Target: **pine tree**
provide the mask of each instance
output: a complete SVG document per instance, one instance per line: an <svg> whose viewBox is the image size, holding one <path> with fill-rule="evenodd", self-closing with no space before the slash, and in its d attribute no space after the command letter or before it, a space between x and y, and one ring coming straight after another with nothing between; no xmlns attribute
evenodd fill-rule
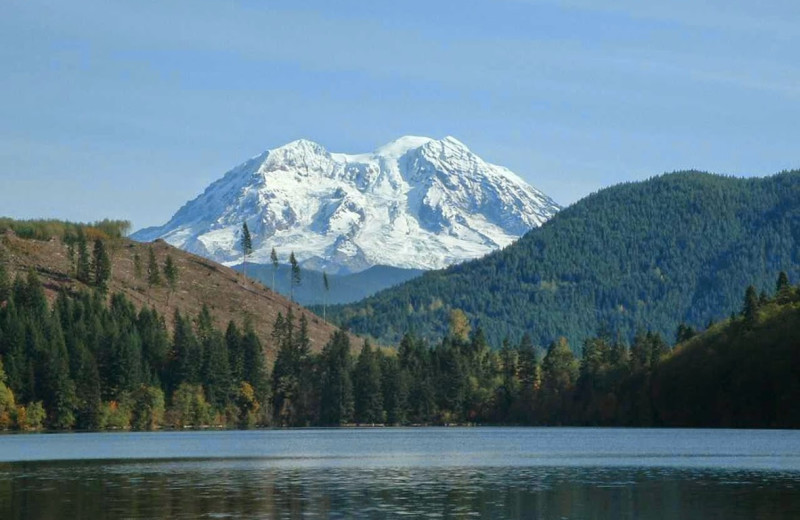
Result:
<svg viewBox="0 0 800 520"><path fill-rule="evenodd" d="M244 362L242 350L242 335L234 321L230 320L225 333L225 342L228 352L231 377L234 383L241 383L243 380L244 366Z"/></svg>
<svg viewBox="0 0 800 520"><path fill-rule="evenodd" d="M269 385L267 377L263 347L255 331L252 320L246 319L244 325L241 345L243 369L242 379L250 383L256 393L256 397L260 402L266 403L269 393Z"/></svg>
<svg viewBox="0 0 800 520"><path fill-rule="evenodd" d="M241 246L243 254L243 261L242 263L244 276L246 277L246 265L247 257L251 254L253 249L252 242L252 238L248 227L245 221L242 228L241 242Z"/></svg>
<svg viewBox="0 0 800 520"><path fill-rule="evenodd" d="M301 282L301 273L299 265L293 252L291 252L290 257L290 264L291 268L290 275L290 300L294 301L293 297L294 291L295 286L299 286Z"/></svg>
<svg viewBox="0 0 800 520"><path fill-rule="evenodd" d="M104 423L101 396L101 381L96 362L93 356L85 346L79 344L74 355L76 359L75 377L76 381L76 426L81 429L96 430L105 427Z"/></svg>
<svg viewBox="0 0 800 520"><path fill-rule="evenodd" d="M160 271L154 251L152 247L149 247L147 273L148 285L151 289L154 286L160 286L161 282Z"/></svg>
<svg viewBox="0 0 800 520"><path fill-rule="evenodd" d="M323 320L327 322L326 315L327 303L329 288L329 280L326 272L323 270L322 276L323 280L324 296L323 311Z"/></svg>
<svg viewBox="0 0 800 520"><path fill-rule="evenodd" d="M407 379L399 364L397 356L382 356L380 360L381 366L382 397L386 414L386 423L391 425L402 424L406 422L408 391Z"/></svg>
<svg viewBox="0 0 800 520"><path fill-rule="evenodd" d="M787 303L790 297L791 285L787 273L782 270L779 274L776 285L776 301L779 303Z"/></svg>
<svg viewBox="0 0 800 520"><path fill-rule="evenodd" d="M170 291L168 295L167 305L169 305L169 301L171 294L175 292L177 288L179 273L177 265L174 262L171 255L167 254L163 268L164 276Z"/></svg>
<svg viewBox="0 0 800 520"><path fill-rule="evenodd" d="M206 391L208 402L214 406L217 411L223 411L226 404L233 395L235 388L231 379L228 353L223 336L218 330L214 329L204 337L202 348L205 356L201 382Z"/></svg>
<svg viewBox="0 0 800 520"><path fill-rule="evenodd" d="M546 355L542 363L542 399L549 422L557 424L563 421L568 412L569 397L577 379L578 373L578 364L572 352L566 339L562 337L552 343L549 347Z"/></svg>
<svg viewBox="0 0 800 520"><path fill-rule="evenodd" d="M517 406L519 418L523 421L530 424L534 419L534 405L536 394L539 384L539 376L538 363L535 348L530 335L526 333L523 336L517 348L518 365L519 375L519 395Z"/></svg>
<svg viewBox="0 0 800 520"><path fill-rule="evenodd" d="M353 412L353 394L352 381L350 375L350 344L348 335L344 331L338 330L324 347L321 355L320 408L320 420L323 425L340 425L351 421Z"/></svg>
<svg viewBox="0 0 800 520"><path fill-rule="evenodd" d="M82 228L79 228L77 237L78 255L76 267L76 278L83 283L88 284L91 282L91 268L87 242L86 237Z"/></svg>
<svg viewBox="0 0 800 520"><path fill-rule="evenodd" d="M289 307L286 319L279 315L273 329L273 337L277 339L278 350L272 374L272 391L273 413L276 423L286 425L297 425L299 412L301 368L301 356L298 343L295 339L294 333L293 312Z"/></svg>
<svg viewBox="0 0 800 520"><path fill-rule="evenodd" d="M275 277L279 266L278 257L274 246L271 251L270 257L272 265L272 291L275 292Z"/></svg>
<svg viewBox="0 0 800 520"><path fill-rule="evenodd" d="M651 369L653 369L660 363L662 359L669 351L669 347L660 334L656 332L649 332L647 335L647 339L650 346L651 353L650 357L651 365Z"/></svg>
<svg viewBox="0 0 800 520"><path fill-rule="evenodd" d="M142 308L137 317L137 328L141 337L143 366L145 370L144 379L147 384L152 384L156 381L167 381L168 377L166 371L169 361L169 357L172 346L164 317L154 309Z"/></svg>
<svg viewBox="0 0 800 520"><path fill-rule="evenodd" d="M143 270L141 257L138 253L134 253L133 261L134 269L134 276L137 280L141 280L143 276Z"/></svg>
<svg viewBox="0 0 800 520"><path fill-rule="evenodd" d="M74 383L70 376L68 355L62 329L57 315L53 315L40 324L43 328L44 336L38 343L36 355L37 371L40 375L37 379L36 390L44 402L45 408L48 412L48 423L51 428L58 429L71 429L75 423L75 409L77 402Z"/></svg>
<svg viewBox="0 0 800 520"><path fill-rule="evenodd" d="M500 355L502 382L498 389L494 412L497 420L501 422L509 422L512 407L519 394L518 363L518 359L516 349L512 349L509 338L505 338L500 351Z"/></svg>
<svg viewBox="0 0 800 520"><path fill-rule="evenodd" d="M183 383L195 384L199 382L203 358L199 342L189 319L182 316L180 311L176 309L174 315L174 328L172 348L169 358L168 371L168 390L172 393Z"/></svg>
<svg viewBox="0 0 800 520"><path fill-rule="evenodd" d="M111 262L103 241L97 238L94 243L92 262L92 269L94 273L94 286L99 289L101 293L106 293L108 286L108 282L111 276Z"/></svg>
<svg viewBox="0 0 800 520"><path fill-rule="evenodd" d="M314 364L311 353L311 342L309 334L307 314L302 313L299 323L299 330L296 337L297 362L299 374L298 380L299 384L296 402L296 420L298 424L306 426L317 422L317 397L315 393L316 384L316 377Z"/></svg>
<svg viewBox="0 0 800 520"><path fill-rule="evenodd" d="M784 290L789 288L790 284L787 273L785 271L781 271L779 274L776 285L776 294L780 293Z"/></svg>
<svg viewBox="0 0 800 520"><path fill-rule="evenodd" d="M381 373L380 364L377 352L372 350L368 340L364 343L353 372L354 408L354 417L356 422L362 424L372 424L384 422L383 411L383 398L381 390Z"/></svg>
<svg viewBox="0 0 800 520"><path fill-rule="evenodd" d="M4 262L0 261L0 305L7 301L10 295L11 289L11 285L9 276Z"/></svg>
<svg viewBox="0 0 800 520"><path fill-rule="evenodd" d="M744 303L742 314L746 322L747 323L753 325L756 321L758 316L759 304L757 292L754 286L750 285L746 290L745 294Z"/></svg>

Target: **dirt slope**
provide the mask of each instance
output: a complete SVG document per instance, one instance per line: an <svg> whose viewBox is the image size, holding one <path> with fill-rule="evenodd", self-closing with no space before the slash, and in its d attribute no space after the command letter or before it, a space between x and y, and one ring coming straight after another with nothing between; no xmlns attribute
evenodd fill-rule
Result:
<svg viewBox="0 0 800 520"><path fill-rule="evenodd" d="M231 319L240 325L247 316L252 318L258 334L265 346L267 359L270 364L274 361L275 348L270 337L272 327L279 312L285 315L291 306L297 319L303 312L308 316L312 349L319 351L335 330L334 326L255 281L247 279L234 270L200 257L179 250L162 241L147 244L121 239L109 244L109 251L112 261L112 278L109 285L109 293L122 292L138 307L152 306L167 317L169 326L175 309L192 316L196 316L204 304L209 306L218 327L223 329ZM51 300L63 288L77 291L86 286L74 279L66 245L58 239L39 241L19 238L9 231L0 236L0 260L6 264L12 277L16 274L24 275L32 266L38 273ZM171 255L179 270L179 279L174 294L165 286L148 288L146 272L150 246L153 250L162 269L167 254ZM139 278L135 275L134 262L135 253L141 258L143 275ZM352 335L353 347L359 349L362 341Z"/></svg>

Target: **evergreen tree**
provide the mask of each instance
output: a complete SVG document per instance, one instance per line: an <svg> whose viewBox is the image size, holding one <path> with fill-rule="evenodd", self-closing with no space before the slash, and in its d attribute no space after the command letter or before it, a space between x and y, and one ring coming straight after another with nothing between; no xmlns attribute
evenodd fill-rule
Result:
<svg viewBox="0 0 800 520"><path fill-rule="evenodd" d="M256 397L260 402L265 403L269 395L268 384L263 347L255 331L252 320L246 319L244 325L241 348L243 363L243 370L242 379L250 383L256 393Z"/></svg>
<svg viewBox="0 0 800 520"><path fill-rule="evenodd" d="M382 398L386 416L386 423L390 425L402 424L406 423L408 392L408 380L404 373L400 368L397 356L382 356L380 360L381 368Z"/></svg>
<svg viewBox="0 0 800 520"><path fill-rule="evenodd" d="M780 271L776 284L776 294L779 294L786 289L790 288L790 284L787 273L784 271Z"/></svg>
<svg viewBox="0 0 800 520"><path fill-rule="evenodd" d="M496 420L500 422L505 422L509 421L512 407L519 394L518 363L518 359L516 350L511 348L510 340L506 338L503 343L500 353L502 381L501 385L498 389L494 413Z"/></svg>
<svg viewBox="0 0 800 520"><path fill-rule="evenodd" d="M77 238L78 256L76 266L76 278L81 282L87 284L91 283L91 268L87 242L86 237L82 228L79 228Z"/></svg>
<svg viewBox="0 0 800 520"><path fill-rule="evenodd" d="M651 364L651 368L655 368L669 351L669 347L660 334L656 332L648 332L647 336L647 340L650 346L651 353L650 358Z"/></svg>
<svg viewBox="0 0 800 520"><path fill-rule="evenodd" d="M381 370L378 352L372 350L369 342L365 341L355 366L352 377L354 394L354 418L357 423L364 424L382 423L384 419L383 414L383 398L381 390Z"/></svg>
<svg viewBox="0 0 800 520"><path fill-rule="evenodd" d="M278 350L272 374L272 383L271 387L274 419L278 424L297 425L301 369L300 362L300 356L294 338L293 311L289 308L286 320L279 314L273 329L273 337L277 340Z"/></svg>
<svg viewBox="0 0 800 520"><path fill-rule="evenodd" d="M108 282L111 275L111 262L103 241L97 238L94 243L92 262L92 268L94 275L94 285L104 294L107 290Z"/></svg>
<svg viewBox="0 0 800 520"><path fill-rule="evenodd" d="M578 371L578 365L565 337L551 343L542 364L542 401L549 424L560 424L569 418L569 397L577 379Z"/></svg>
<svg viewBox="0 0 800 520"><path fill-rule="evenodd" d="M324 295L323 312L323 320L327 322L326 316L327 304L329 288L329 280L326 272L323 270L322 276L323 282Z"/></svg>
<svg viewBox="0 0 800 520"><path fill-rule="evenodd" d="M742 314L747 324L751 325L755 323L758 317L759 303L757 292L754 286L750 285L746 290L744 300L744 304Z"/></svg>
<svg viewBox="0 0 800 520"><path fill-rule="evenodd" d="M168 366L168 376L170 394L183 383L196 384L200 382L203 357L201 347L193 328L190 320L182 316L177 308L174 314L174 329L172 346Z"/></svg>
<svg viewBox="0 0 800 520"><path fill-rule="evenodd" d="M160 270L157 261L155 253L151 246L148 253L148 260L147 273L148 285L151 289L154 286L160 286L161 284Z"/></svg>
<svg viewBox="0 0 800 520"><path fill-rule="evenodd" d="M316 372L311 352L311 341L309 336L308 319L304 312L300 317L299 328L296 339L297 361L299 373L298 379L299 383L296 402L296 419L299 425L310 425L317 422L318 397L315 392L316 386Z"/></svg>
<svg viewBox="0 0 800 520"><path fill-rule="evenodd" d="M534 404L539 383L538 363L535 348L530 335L526 333L523 336L517 348L519 383L519 396L516 405L517 412L516 415L519 420L526 423L531 423L534 419Z"/></svg>
<svg viewBox="0 0 800 520"><path fill-rule="evenodd" d="M168 297L167 305L169 305L169 296L176 291L177 287L179 274L177 266L173 260L171 255L167 254L163 268L164 276L170 291Z"/></svg>
<svg viewBox="0 0 800 520"><path fill-rule="evenodd" d="M36 357L36 394L44 403L45 408L48 412L48 425L54 429L71 429L75 423L75 407L77 403L74 383L70 376L68 356L62 330L57 315L45 320L42 324L44 328L44 336L35 341Z"/></svg>
<svg viewBox="0 0 800 520"><path fill-rule="evenodd" d="M246 277L246 265L247 257L251 254L253 249L252 242L252 238L248 227L246 221L242 228L241 242L241 246L243 254L243 260L242 264L243 268L243 273Z"/></svg>
<svg viewBox="0 0 800 520"><path fill-rule="evenodd" d="M401 373L402 384L406 385L407 391L405 417L407 421L413 424L421 424L430 422L436 413L435 391L434 391L431 371L430 354L421 341L411 334L406 334L403 338L398 349L398 355Z"/></svg>
<svg viewBox="0 0 800 520"><path fill-rule="evenodd" d="M651 366L651 350L648 344L646 332L640 329L636 334L631 345L630 353L631 361L632 370L642 370Z"/></svg>
<svg viewBox="0 0 800 520"><path fill-rule="evenodd" d="M9 275L7 271L5 263L2 261L0 261L0 305L7 301L10 295L11 289L11 285Z"/></svg>
<svg viewBox="0 0 800 520"><path fill-rule="evenodd" d="M86 347L79 345L74 355L76 359L75 377L76 385L76 425L79 429L96 430L103 428L104 423L100 376L95 359Z"/></svg>
<svg viewBox="0 0 800 520"><path fill-rule="evenodd" d="M204 335L202 348L205 356L203 366L201 382L206 392L208 402L218 411L224 410L226 404L233 397L236 386L232 383L227 349L222 334L214 328L209 334Z"/></svg>
<svg viewBox="0 0 800 520"><path fill-rule="evenodd" d="M441 412L441 421L447 423L464 421L464 405L469 385L469 371L461 349L462 344L449 337L444 339L438 347L432 353L435 377L434 382L438 395L437 404Z"/></svg>
<svg viewBox="0 0 800 520"><path fill-rule="evenodd" d="M776 301L781 304L786 303L790 300L791 285L787 273L784 271L780 271L776 284Z"/></svg>
<svg viewBox="0 0 800 520"><path fill-rule="evenodd" d="M343 330L338 330L324 347L321 355L320 408L320 420L323 425L340 425L351 421L353 412L353 391L350 373L350 343L348 335Z"/></svg>
<svg viewBox="0 0 800 520"><path fill-rule="evenodd" d="M234 321L230 320L225 333L225 342L228 353L232 381L236 384L238 384L244 381L244 361L242 347L242 335Z"/></svg>
<svg viewBox="0 0 800 520"><path fill-rule="evenodd" d="M290 300L293 301L294 288L301 283L301 273L298 261L297 261L293 251L290 255Z"/></svg>
<svg viewBox="0 0 800 520"><path fill-rule="evenodd" d="M143 372L143 381L147 384L152 385L169 377L166 372L172 347L164 318L154 309L142 308L137 317L136 325L141 340Z"/></svg>
<svg viewBox="0 0 800 520"><path fill-rule="evenodd" d="M275 292L275 276L279 266L278 257L274 246L271 250L270 257L272 265L272 291Z"/></svg>
<svg viewBox="0 0 800 520"><path fill-rule="evenodd" d="M134 276L137 280L141 280L143 276L143 270L141 257L138 253L134 253L133 259L134 271Z"/></svg>

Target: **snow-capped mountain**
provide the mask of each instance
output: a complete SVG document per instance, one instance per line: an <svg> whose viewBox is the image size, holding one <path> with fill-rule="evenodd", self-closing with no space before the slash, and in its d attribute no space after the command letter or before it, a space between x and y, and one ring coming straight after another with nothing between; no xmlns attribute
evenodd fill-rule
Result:
<svg viewBox="0 0 800 520"><path fill-rule="evenodd" d="M226 264L241 263L240 235L243 222L247 222L255 249L248 262L268 263L273 246L284 263L292 250L304 267L332 272L355 272L377 265L422 269L434 269L481 256L507 245L533 227L540 225L559 209L558 204L505 168L487 163L454 138L434 139L407 135L370 153L355 155L332 153L316 143L302 139L263 153L233 169L184 206L164 226L142 229L132 237L143 242L161 238L176 246Z"/></svg>

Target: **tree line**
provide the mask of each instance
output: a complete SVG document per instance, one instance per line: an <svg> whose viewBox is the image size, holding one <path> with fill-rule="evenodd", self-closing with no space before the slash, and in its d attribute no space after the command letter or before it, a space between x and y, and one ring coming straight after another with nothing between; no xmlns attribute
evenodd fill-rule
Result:
<svg viewBox="0 0 800 520"><path fill-rule="evenodd" d="M779 372L795 365L799 358L792 334L800 320L800 292L782 272L774 297L747 288L741 312L701 333L683 323L676 332L677 349L657 332L639 331L630 343L607 328L584 341L579 358L564 337L550 343L546 349L538 349L529 334L516 343L506 340L493 349L482 329L473 330L462 311L451 312L446 337L433 345L410 333L404 336L395 352L372 347L367 340L355 354L349 333L337 330L320 352L312 352L306 313L297 318L291 308L277 317L270 340L277 354L268 372L263 347L249 320L217 329L207 306L195 317L173 313L171 334L165 318L152 309L135 307L122 295L105 296L99 291L59 294L50 306L35 271L12 281L0 266L0 428L35 429L65 429L296 426L363 424L482 424L659 426L664 425L785 425L795 414L779 415L782 404L800 389L777 389L774 379L793 380ZM742 382L715 372L717 381L706 381L710 370L729 372L732 358L764 369ZM759 365L750 348L767 343L762 356L768 359L772 348L789 349L771 364ZM690 364L685 361L715 342L733 346ZM707 386L733 384L722 398ZM737 412L737 401L750 403L745 411ZM691 388L704 387L706 394L694 395ZM740 346L735 338L746 338L746 346ZM756 393L755 399L736 392Z"/></svg>
<svg viewBox="0 0 800 520"><path fill-rule="evenodd" d="M138 311L121 293L107 297L97 290L70 294L62 291L50 306L35 271L11 281L4 269L0 267L0 382L0 427L21 429L87 429L120 428L151 429L159 427L246 426L269 423L262 418L268 407L269 388L262 345L249 320L239 324L231 322L224 331L217 329L207 306L196 316L184 316L177 310L172 317L173 333L169 333L165 318L153 309L143 308Z"/></svg>

